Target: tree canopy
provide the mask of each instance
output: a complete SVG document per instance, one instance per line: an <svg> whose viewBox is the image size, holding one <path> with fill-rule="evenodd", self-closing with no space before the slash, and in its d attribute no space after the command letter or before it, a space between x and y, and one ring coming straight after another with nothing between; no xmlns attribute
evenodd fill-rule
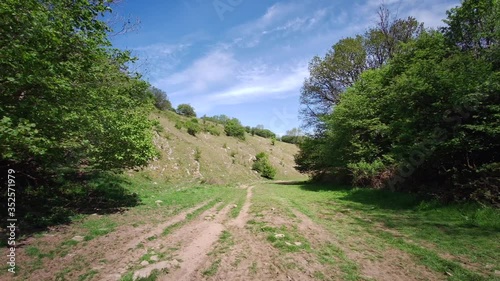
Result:
<svg viewBox="0 0 500 281"><path fill-rule="evenodd" d="M492 56L498 49L499 33L489 32L496 29L484 28L493 25L498 29L498 16L493 15L498 9L498 1L464 1L463 5L448 12L447 26L442 31L424 30L397 42L391 49L397 50L378 68L367 68L338 98L332 111L324 113L320 120L324 123L323 134L306 137L296 158L298 170L318 176L327 173L363 186L385 187L437 194L444 198L452 200L475 199L499 203L500 135L500 114L498 56Z"/></svg>
<svg viewBox="0 0 500 281"><path fill-rule="evenodd" d="M0 5L0 29L2 33L0 40L0 98L1 162L33 167L29 170L42 170L46 172L57 172L80 169L119 169L143 165L156 154L151 141L151 124L146 118L151 102L147 83L141 80L139 75L128 71L127 64L133 61L128 52L112 48L107 36L109 29L99 18L110 10L107 1L23 1L5 0Z"/></svg>
<svg viewBox="0 0 500 281"><path fill-rule="evenodd" d="M181 104L179 105L178 106L176 112L181 115L188 117L196 117L196 113L193 107L189 104Z"/></svg>
<svg viewBox="0 0 500 281"><path fill-rule="evenodd" d="M365 34L345 38L334 44L324 57L315 56L309 64L310 76L305 80L301 90L300 103L300 114L304 127L314 129L317 134L324 133L324 126L323 117L331 113L339 101L342 93L357 81L361 73L368 69L378 68L382 66L399 51L399 45L417 37L423 31L423 25L413 18L391 20L391 13L386 7L382 6L379 11L379 21L376 27L370 28Z"/></svg>
<svg viewBox="0 0 500 281"><path fill-rule="evenodd" d="M171 110L172 112L173 108L172 105L167 95L164 91L153 86L150 86L149 91L153 97L154 99L154 106L158 109L163 111L167 110Z"/></svg>

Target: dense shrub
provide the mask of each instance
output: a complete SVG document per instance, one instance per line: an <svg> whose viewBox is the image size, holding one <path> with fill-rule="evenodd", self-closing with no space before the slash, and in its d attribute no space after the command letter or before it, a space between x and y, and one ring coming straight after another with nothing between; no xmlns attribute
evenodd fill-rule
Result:
<svg viewBox="0 0 500 281"><path fill-rule="evenodd" d="M256 159L252 165L252 169L258 172L259 172L262 177L270 179L274 179L274 178L276 174L276 170L271 164L269 160L268 156L265 152L261 152L256 155Z"/></svg>
<svg viewBox="0 0 500 281"><path fill-rule="evenodd" d="M179 115L182 115L188 117L196 117L196 114L194 109L191 105L187 104L179 104L176 111Z"/></svg>
<svg viewBox="0 0 500 281"><path fill-rule="evenodd" d="M241 124L239 120L235 118L233 118L226 122L225 127L224 125L224 130L227 136L232 136L238 138L242 140L245 140L245 129Z"/></svg>

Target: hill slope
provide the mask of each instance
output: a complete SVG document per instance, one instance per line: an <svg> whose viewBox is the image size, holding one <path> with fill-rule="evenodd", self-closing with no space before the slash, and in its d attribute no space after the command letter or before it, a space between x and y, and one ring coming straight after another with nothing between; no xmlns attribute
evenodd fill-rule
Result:
<svg viewBox="0 0 500 281"><path fill-rule="evenodd" d="M257 136L246 135L246 139L243 141L233 137L226 136L222 125L206 121L206 125L212 126L221 134L217 136L201 132L194 136L188 134L186 128L176 129L176 124L185 122L189 119L170 112L156 112L151 116L161 124L155 134L154 141L162 155L153 161L139 173L158 182L194 182L198 181L217 184L245 182L262 179L259 175L251 169L256 154L260 152L266 152L272 164L277 170L276 179L302 179L306 178L294 169L294 156L298 151L297 146L277 141L272 145L271 140Z"/></svg>

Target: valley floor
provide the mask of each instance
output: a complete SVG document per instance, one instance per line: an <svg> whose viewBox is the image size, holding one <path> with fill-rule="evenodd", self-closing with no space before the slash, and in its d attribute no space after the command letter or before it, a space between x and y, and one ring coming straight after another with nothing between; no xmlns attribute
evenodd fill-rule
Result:
<svg viewBox="0 0 500 281"><path fill-rule="evenodd" d="M17 274L13 280L232 280L483 280L500 280L499 234L498 229L464 223L464 218L445 208L437 208L413 201L412 197L395 200L388 193L342 188L334 189L297 182L261 182L229 187L202 187L162 189L151 185L142 187L144 193L143 204L118 214L103 215L95 214L76 219L72 225L55 229L26 239L19 249ZM3 270L0 280L12 280L10 275Z"/></svg>

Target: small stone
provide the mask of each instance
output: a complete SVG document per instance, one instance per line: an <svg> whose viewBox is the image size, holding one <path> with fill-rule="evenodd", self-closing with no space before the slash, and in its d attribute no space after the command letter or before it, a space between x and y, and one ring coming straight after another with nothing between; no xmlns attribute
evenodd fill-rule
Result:
<svg viewBox="0 0 500 281"><path fill-rule="evenodd" d="M283 234L277 234L276 233L275 238L283 238L286 236Z"/></svg>
<svg viewBox="0 0 500 281"><path fill-rule="evenodd" d="M239 206L235 204L234 205L233 203L232 208L237 208Z"/></svg>
<svg viewBox="0 0 500 281"><path fill-rule="evenodd" d="M297 246L301 246L303 244L300 242L295 242L294 244Z"/></svg>
<svg viewBox="0 0 500 281"><path fill-rule="evenodd" d="M180 267L180 264L178 260L175 259L171 261L170 262L171 267Z"/></svg>
<svg viewBox="0 0 500 281"><path fill-rule="evenodd" d="M156 200L155 202L156 204L160 204L164 202L160 200Z"/></svg>
<svg viewBox="0 0 500 281"><path fill-rule="evenodd" d="M147 261L143 261L139 264L142 266L146 266L149 265L149 262Z"/></svg>
<svg viewBox="0 0 500 281"><path fill-rule="evenodd" d="M275 208L273 207L270 209L273 211L275 211Z"/></svg>
<svg viewBox="0 0 500 281"><path fill-rule="evenodd" d="M84 237L82 236L75 236L71 239L78 242L80 242L84 240Z"/></svg>
<svg viewBox="0 0 500 281"><path fill-rule="evenodd" d="M150 261L155 261L155 262L159 260L159 257L156 255L150 257Z"/></svg>
<svg viewBox="0 0 500 281"><path fill-rule="evenodd" d="M292 244L288 242L286 242L284 243L288 246L292 246Z"/></svg>

